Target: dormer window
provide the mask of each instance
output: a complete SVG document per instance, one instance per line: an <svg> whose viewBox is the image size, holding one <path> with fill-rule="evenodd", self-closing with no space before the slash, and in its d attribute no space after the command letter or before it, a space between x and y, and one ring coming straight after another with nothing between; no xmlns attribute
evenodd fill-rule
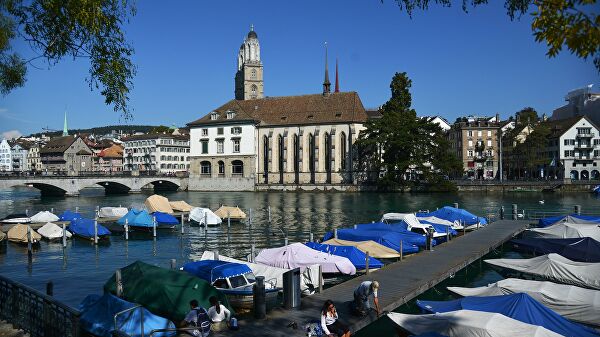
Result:
<svg viewBox="0 0 600 337"><path fill-rule="evenodd" d="M213 120L217 120L218 118L218 113L216 112L212 112L210 116L210 119Z"/></svg>
<svg viewBox="0 0 600 337"><path fill-rule="evenodd" d="M233 119L235 116L235 112L230 110L231 111L227 111L227 117L225 118L229 119Z"/></svg>

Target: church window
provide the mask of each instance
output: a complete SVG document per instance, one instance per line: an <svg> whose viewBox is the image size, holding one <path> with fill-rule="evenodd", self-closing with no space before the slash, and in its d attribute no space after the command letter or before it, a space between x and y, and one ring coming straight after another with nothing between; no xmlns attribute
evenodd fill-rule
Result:
<svg viewBox="0 0 600 337"><path fill-rule="evenodd" d="M256 79L256 76L257 74L255 69L252 69L251 73L251 77L252 79Z"/></svg>
<svg viewBox="0 0 600 337"><path fill-rule="evenodd" d="M252 85L251 88L251 93L252 97L256 97L257 95L257 87L256 85Z"/></svg>
<svg viewBox="0 0 600 337"><path fill-rule="evenodd" d="M341 169L344 170L346 169L347 146L346 141L346 136L344 132L342 132L340 136L340 159Z"/></svg>

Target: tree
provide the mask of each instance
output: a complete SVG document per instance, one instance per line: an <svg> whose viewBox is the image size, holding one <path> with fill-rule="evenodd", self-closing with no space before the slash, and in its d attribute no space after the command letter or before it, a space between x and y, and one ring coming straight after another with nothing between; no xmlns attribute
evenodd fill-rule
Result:
<svg viewBox="0 0 600 337"><path fill-rule="evenodd" d="M530 107L526 107L515 114L516 121L516 125L527 125L536 124L539 120L539 118L536 110Z"/></svg>
<svg viewBox="0 0 600 337"><path fill-rule="evenodd" d="M151 128L153 129L149 132L152 133L172 133L173 130L169 127L167 126L162 125Z"/></svg>
<svg viewBox="0 0 600 337"><path fill-rule="evenodd" d="M4 95L25 84L28 66L34 66L33 61L41 59L51 66L68 56L74 59L87 58L90 63L88 82L91 90L100 89L107 105L112 105L115 111L120 111L127 120L131 116L128 104L132 81L137 70L130 59L134 50L125 40L122 28L130 16L135 15L135 8L131 0L0 0L0 93ZM12 50L12 43L17 37L27 42L36 56L27 59Z"/></svg>
<svg viewBox="0 0 600 337"><path fill-rule="evenodd" d="M600 73L600 17L595 0L505 0L505 7L511 20L518 18L527 13L531 6L535 8L531 13L533 20L531 27L536 41L548 45L547 55L553 58L565 47L576 56L585 60L589 57L593 59L596 68ZM405 10L411 17L416 9L427 10L431 2L447 7L452 6L452 0L395 0L401 10ZM462 0L462 8L466 13L470 6L475 7L489 2L486 0Z"/></svg>

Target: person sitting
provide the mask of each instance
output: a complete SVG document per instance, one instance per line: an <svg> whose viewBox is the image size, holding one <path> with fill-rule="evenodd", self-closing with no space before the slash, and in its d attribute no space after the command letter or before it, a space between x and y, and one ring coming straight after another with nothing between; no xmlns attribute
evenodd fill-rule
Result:
<svg viewBox="0 0 600 337"><path fill-rule="evenodd" d="M378 295L379 283L376 281L363 281L359 286L354 292L354 305L358 314L362 315L366 315L370 310L369 296L373 296L373 301L375 305L377 316L379 316L381 312L378 300Z"/></svg>
<svg viewBox="0 0 600 337"><path fill-rule="evenodd" d="M191 310L188 313L184 319L182 326L185 327L199 327L199 330L192 330L191 334L195 336L207 336L210 331L210 322L207 311L204 308L200 307L198 302L195 298L189 302Z"/></svg>
<svg viewBox="0 0 600 337"><path fill-rule="evenodd" d="M220 331L225 329L228 325L230 319L231 313L226 307L219 302L216 296L211 296L209 299L211 306L208 310L208 316L213 324L211 326L212 331Z"/></svg>
<svg viewBox="0 0 600 337"><path fill-rule="evenodd" d="M324 336L332 337L337 335L337 337L350 337L350 332L347 326L340 322L335 306L331 300L326 300L323 306L321 313L321 328L323 332Z"/></svg>

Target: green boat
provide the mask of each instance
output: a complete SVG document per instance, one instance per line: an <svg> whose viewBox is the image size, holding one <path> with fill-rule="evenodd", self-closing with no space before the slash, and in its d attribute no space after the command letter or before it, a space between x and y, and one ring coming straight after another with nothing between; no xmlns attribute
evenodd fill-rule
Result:
<svg viewBox="0 0 600 337"><path fill-rule="evenodd" d="M167 318L175 322L181 322L190 310L189 302L195 298L201 306L207 309L211 306L208 299L212 296L216 296L224 306L233 311L226 296L220 292L206 281L182 271L162 268L144 263L139 260L121 269L121 275L123 286L123 299L140 304L156 315ZM104 284L104 290L116 295L115 274Z"/></svg>

